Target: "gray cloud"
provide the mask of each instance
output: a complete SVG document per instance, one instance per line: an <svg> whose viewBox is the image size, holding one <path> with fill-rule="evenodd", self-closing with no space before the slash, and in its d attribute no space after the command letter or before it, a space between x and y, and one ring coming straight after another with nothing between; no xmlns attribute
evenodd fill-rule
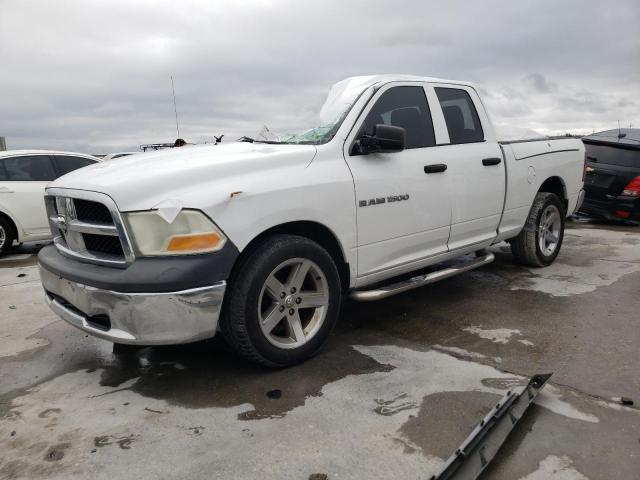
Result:
<svg viewBox="0 0 640 480"><path fill-rule="evenodd" d="M553 82L549 82L545 77L545 76L539 73L531 73L524 78L525 83L529 84L533 89L539 93L549 93L557 90L557 85Z"/></svg>
<svg viewBox="0 0 640 480"><path fill-rule="evenodd" d="M450 2L404 1L392 3L381 0L302 2L291 0L247 0L230 2L149 0L129 1L3 0L0 13L0 135L6 136L10 148L62 148L96 153L135 148L142 143L174 140L176 136L169 76L175 76L181 135L193 142L211 139L213 134L227 133L227 138L256 134L265 123L275 132L293 131L314 125L316 114L331 84L349 75L377 73L406 73L469 80L480 86L494 121L551 133L585 133L631 122L639 127L640 69L640 6L636 0L624 0L608 6L594 0L559 2Z"/></svg>

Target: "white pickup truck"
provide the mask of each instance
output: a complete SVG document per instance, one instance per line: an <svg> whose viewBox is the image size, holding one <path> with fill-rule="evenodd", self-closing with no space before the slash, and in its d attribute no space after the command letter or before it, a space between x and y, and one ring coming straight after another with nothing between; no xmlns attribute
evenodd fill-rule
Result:
<svg viewBox="0 0 640 480"><path fill-rule="evenodd" d="M562 245L565 217L576 211L582 199L584 147L579 140L570 138L499 142L476 89L469 83L410 76L384 75L349 78L334 85L321 111L319 127L268 142L245 138L246 142L175 149L93 165L55 180L47 189L46 203L55 244L40 250L39 265L48 304L62 318L86 332L119 344L151 345L185 343L212 337L218 332L245 358L273 367L292 365L318 353L337 321L343 296L362 301L381 299L492 262L494 255L486 249L500 241L509 240L515 259L532 267L552 264Z"/></svg>

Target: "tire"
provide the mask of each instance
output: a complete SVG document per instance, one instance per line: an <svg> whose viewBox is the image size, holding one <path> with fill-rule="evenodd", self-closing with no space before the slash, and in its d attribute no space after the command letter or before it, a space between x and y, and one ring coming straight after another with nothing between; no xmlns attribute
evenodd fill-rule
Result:
<svg viewBox="0 0 640 480"><path fill-rule="evenodd" d="M564 206L556 194L544 192L539 192L535 198L524 227L518 236L510 241L512 253L518 262L533 267L542 267L547 266L554 262L560 250L563 240L565 224L565 217Z"/></svg>
<svg viewBox="0 0 640 480"><path fill-rule="evenodd" d="M236 352L246 359L270 367L285 367L305 361L318 353L326 341L336 323L340 311L341 297L341 284L337 268L330 254L317 243L303 237L291 235L276 235L269 237L240 262L229 281L220 322L220 329L225 339Z"/></svg>
<svg viewBox="0 0 640 480"><path fill-rule="evenodd" d="M12 223L5 218L0 215L0 255L1 255L8 251L12 246L16 238L15 231Z"/></svg>

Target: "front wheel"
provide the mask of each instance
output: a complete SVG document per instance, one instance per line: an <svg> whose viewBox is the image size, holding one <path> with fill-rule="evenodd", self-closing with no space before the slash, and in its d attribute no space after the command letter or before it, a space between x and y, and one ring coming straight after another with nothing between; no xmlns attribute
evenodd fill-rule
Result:
<svg viewBox="0 0 640 480"><path fill-rule="evenodd" d="M325 343L337 320L340 311L341 293L340 279L335 263L326 250L316 243L306 238L292 235L276 235L268 238L244 259L230 280L220 323L221 331L227 342L242 356L252 361L271 367L283 367L299 363L315 355Z"/></svg>
<svg viewBox="0 0 640 480"><path fill-rule="evenodd" d="M541 267L550 265L558 255L563 241L565 222L564 208L560 199L554 193L539 192L535 198L525 225L519 235L511 241L511 249L514 256L520 263L535 267Z"/></svg>

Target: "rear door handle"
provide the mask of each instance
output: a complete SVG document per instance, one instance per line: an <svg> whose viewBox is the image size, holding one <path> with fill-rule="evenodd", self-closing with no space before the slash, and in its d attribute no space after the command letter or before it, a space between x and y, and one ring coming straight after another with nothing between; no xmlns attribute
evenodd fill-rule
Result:
<svg viewBox="0 0 640 480"><path fill-rule="evenodd" d="M0 187L0 193L13 193L15 192L6 187Z"/></svg>
<svg viewBox="0 0 640 480"><path fill-rule="evenodd" d="M444 164L431 164L433 165L428 165L424 166L424 172L427 174L436 173L440 173L446 171L448 165Z"/></svg>
<svg viewBox="0 0 640 480"><path fill-rule="evenodd" d="M486 158L482 160L482 164L485 166L490 166L497 165L501 163L501 158L493 157L495 158Z"/></svg>

